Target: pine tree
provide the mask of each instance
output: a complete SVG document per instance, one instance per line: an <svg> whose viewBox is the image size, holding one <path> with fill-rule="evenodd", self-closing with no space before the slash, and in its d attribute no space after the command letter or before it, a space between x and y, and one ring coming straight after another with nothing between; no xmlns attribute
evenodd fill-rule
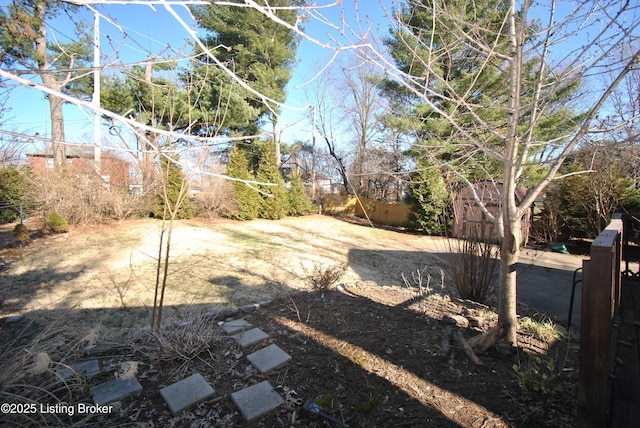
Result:
<svg viewBox="0 0 640 428"><path fill-rule="evenodd" d="M289 209L289 202L283 179L276 162L276 154L273 141L268 141L263 146L259 169L257 175L257 182L276 184L272 186L261 186L261 190L268 194L263 196L259 211L259 217L267 219L280 219L287 216Z"/></svg>
<svg viewBox="0 0 640 428"><path fill-rule="evenodd" d="M190 9L198 20L200 28L205 34L203 41L210 47L217 60L231 68L237 77L254 89L272 100L283 102L286 97L286 88L295 62L298 38L294 31L271 19L254 8L212 4L205 6L195 6ZM211 83L204 92L204 98L213 111L220 109L218 114L222 121L216 129L217 133L237 132L246 135L255 135L265 120L274 119L272 113L276 107L248 90L232 79L224 70L210 65L212 60L208 59L204 68L195 66L194 73L207 75ZM291 0L256 0L257 5L268 5L272 12L280 19L294 25L298 17L296 9L288 7L299 2Z"/></svg>
<svg viewBox="0 0 640 428"><path fill-rule="evenodd" d="M261 200L258 192L242 182L234 181L233 186L236 207L232 215L233 218L239 220L251 220L258 217L259 209ZM239 145L235 145L230 152L227 168L227 175L243 180L253 180L254 178L249 170L249 165L245 151Z"/></svg>
<svg viewBox="0 0 640 428"><path fill-rule="evenodd" d="M417 162L416 169L411 175L409 191L406 197L406 203L410 205L412 209L410 220L413 227L420 229L431 235L442 235L446 230L446 210L448 203L448 194L445 182L438 168L434 165L429 165L427 160L423 158L419 158Z"/></svg>
<svg viewBox="0 0 640 428"><path fill-rule="evenodd" d="M313 206L308 197L301 175L298 173L292 176L290 181L288 190L289 210L289 215L298 216L310 214L313 210Z"/></svg>
<svg viewBox="0 0 640 428"><path fill-rule="evenodd" d="M153 211L153 216L157 218L164 218L165 216L165 203L168 204L169 212L176 211L175 219L187 219L192 217L193 213L189 198L185 194L188 184L185 176L183 172L177 164L166 157L162 155L160 163L161 165L160 170L162 183L162 187L156 197L156 204ZM170 217L168 213L165 217Z"/></svg>

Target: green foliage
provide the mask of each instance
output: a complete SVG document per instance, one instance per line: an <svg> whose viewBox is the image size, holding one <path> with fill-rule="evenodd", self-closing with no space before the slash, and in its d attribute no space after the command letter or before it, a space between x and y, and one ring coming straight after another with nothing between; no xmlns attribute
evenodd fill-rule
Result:
<svg viewBox="0 0 640 428"><path fill-rule="evenodd" d="M548 187L543 210L538 218L536 226L543 236L555 241L568 239L572 237L583 238L595 238L607 225L615 212L625 212L637 213L640 206L640 193L630 175L622 166L626 155L624 151L618 152L601 148L596 152L589 150L584 150L576 154L572 161L563 168L562 174L593 170L591 172L572 175L554 182Z"/></svg>
<svg viewBox="0 0 640 428"><path fill-rule="evenodd" d="M30 239L30 234L28 228L22 223L20 223L15 226L13 230L13 234L15 239L19 244L23 244L28 242Z"/></svg>
<svg viewBox="0 0 640 428"><path fill-rule="evenodd" d="M24 201L26 193L25 191L28 187L27 176L24 171L12 166L0 169L0 206L17 204ZM0 224L10 223L19 219L19 207L0 209Z"/></svg>
<svg viewBox="0 0 640 428"><path fill-rule="evenodd" d="M423 230L430 235L442 235L446 230L446 211L449 205L449 198L445 182L440 172L440 169L429 163L426 159L421 157L417 161L416 170L411 174L409 191L407 194L405 202L411 206L410 220L412 227Z"/></svg>
<svg viewBox="0 0 640 428"><path fill-rule="evenodd" d="M261 201L259 193L254 189L242 182L237 181L233 181L233 188L235 203L235 208L231 213L232 218L239 220L251 220L257 218ZM244 180L254 180L254 178L249 170L249 164L246 152L240 145L235 145L230 152L226 172L228 176Z"/></svg>
<svg viewBox="0 0 640 428"><path fill-rule="evenodd" d="M280 219L287 216L290 210L289 204L289 200L282 176L278 168L276 161L276 153L273 141L268 141L263 145L258 173L256 178L258 182L276 184L272 186L260 185L261 189L264 193L262 199L259 210L259 217L266 219Z"/></svg>
<svg viewBox="0 0 640 428"><path fill-rule="evenodd" d="M77 13L78 7L68 3L56 0L29 1L8 2L6 8L0 11L0 48L3 53L0 57L3 66L24 69L38 69L46 66L47 70L63 69L63 78L56 77L55 73L48 74L50 78L57 80L57 84L64 84L61 89L65 92L77 95L90 95L92 88L92 77L90 73L86 73L84 66L88 64L92 58L93 46L87 24ZM63 14L69 16L75 26L74 35L66 39L47 40L46 51L46 59L37 49L37 43L40 32L46 28L50 21ZM69 71L75 68L82 71Z"/></svg>
<svg viewBox="0 0 640 428"><path fill-rule="evenodd" d="M512 367L517 377L517 381L519 386L527 398L537 401L541 400L551 402L558 391L556 368L556 361L552 358L545 360L538 356L529 359L528 364L513 365Z"/></svg>
<svg viewBox="0 0 640 428"><path fill-rule="evenodd" d="M305 188L304 183L300 174L294 174L290 180L290 185L288 189L289 211L289 215L296 216L306 215L312 213L314 209L312 204L310 201Z"/></svg>
<svg viewBox="0 0 640 428"><path fill-rule="evenodd" d="M67 233L69 230L69 226L68 221L57 213L56 212L52 212L49 217L45 224L46 230L52 233Z"/></svg>
<svg viewBox="0 0 640 428"><path fill-rule="evenodd" d="M176 219L187 219L193 216L191 204L188 195L188 183L184 174L178 164L163 155L160 162L160 171L162 184L159 192L156 196L156 204L152 213L153 217L158 218L169 218L173 216Z"/></svg>
<svg viewBox="0 0 640 428"><path fill-rule="evenodd" d="M237 77L257 91L274 100L283 102L286 96L285 88L291 76L291 70L294 65L298 41L296 33L254 9L213 4L206 6L198 6L191 9L201 28L208 34L202 39L218 60L231 68ZM271 107L259 97L252 93L235 81L223 70L209 65L210 60L205 64L195 64L194 76L208 76L209 81L203 102L209 106L208 111L213 112L218 119L217 133L227 133L233 131L248 135L255 134L263 119L271 114ZM278 8L298 4L298 0L258 0L257 4L273 6L272 12L280 19L293 25L297 19L296 9Z"/></svg>
<svg viewBox="0 0 640 428"><path fill-rule="evenodd" d="M561 339L564 335L553 322L551 319L545 319L541 321L537 321L529 317L524 317L518 321L518 327L521 332L530 334L537 339L545 342L551 344Z"/></svg>
<svg viewBox="0 0 640 428"><path fill-rule="evenodd" d="M390 53L399 69L415 78L402 85L388 80L382 86L392 105L394 119L387 119L414 143L411 153L419 163L424 157L429 165L445 165L452 173L450 185L461 178L470 182L491 178L503 179L508 144L515 143L504 137L510 121L509 90L512 70L506 65L502 54L509 56L509 36L504 29L509 3L503 0L484 0L473 2L453 1L407 2L399 9L398 17L408 25L397 27L386 41ZM549 141L561 145L575 129L580 118L569 106L568 100L576 93L580 81L574 80L558 85L553 71L540 66L540 58L529 55L518 70L520 85L518 140ZM542 144L528 147L521 172L515 180L517 185L538 185L545 170L540 168L546 146ZM418 224L426 218L425 228L432 229L432 216L427 206L424 214L417 208ZM528 48L535 42L536 22L526 22L531 29L524 41ZM430 191L414 185L413 194L415 205L425 207L425 202L416 201L421 190ZM542 81L540 93L530 82ZM491 46L491 50L477 49L476 46ZM524 19L516 10L516 20ZM546 106L534 112L531 107ZM475 23L473 28L461 23ZM540 69L549 74L540 76ZM427 193L426 202L432 197Z"/></svg>

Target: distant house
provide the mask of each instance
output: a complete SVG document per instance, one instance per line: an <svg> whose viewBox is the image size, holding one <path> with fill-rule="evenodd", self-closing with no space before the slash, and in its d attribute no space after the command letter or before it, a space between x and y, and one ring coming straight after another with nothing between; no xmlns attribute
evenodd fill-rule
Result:
<svg viewBox="0 0 640 428"><path fill-rule="evenodd" d="M114 155L108 152L102 151L100 159L100 174L103 181L111 186L123 187L128 189L130 184L129 167L129 162ZM94 164L95 166L95 154L93 146L68 146L66 149L67 170L70 175L85 176L90 176L95 175ZM31 171L34 175L45 176L54 171L55 167L54 159L52 151L48 149L42 152L31 153L27 154Z"/></svg>
<svg viewBox="0 0 640 428"><path fill-rule="evenodd" d="M488 220L476 203L471 190L466 186L454 195L453 202L453 207L454 215L452 233L453 237L458 238L465 238L471 236L475 233L478 236L483 236L487 241L498 242L498 234L493 223ZM487 209L492 215L496 215L500 212L501 202L501 194L503 187L502 183L489 180L483 180L475 183L474 186L476 193ZM526 244L529 234L531 223L531 214L528 210L522 219L521 234L521 244ZM516 204L520 204L526 195L526 190L522 188L518 188L516 192Z"/></svg>

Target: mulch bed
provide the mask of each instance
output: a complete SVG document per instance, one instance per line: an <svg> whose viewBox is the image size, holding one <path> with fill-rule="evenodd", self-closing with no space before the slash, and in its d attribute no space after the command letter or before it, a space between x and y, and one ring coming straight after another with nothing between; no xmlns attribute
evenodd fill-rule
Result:
<svg viewBox="0 0 640 428"><path fill-rule="evenodd" d="M352 427L421 427L426 426L481 427L573 426L577 409L577 345L566 340L550 345L529 334L521 334L517 351L498 347L479 355L483 365L473 364L455 340L449 353L441 355L446 316L457 315L472 321L470 327L454 327L468 338L488 329L495 321L488 310L438 294L420 295L405 288L365 286L339 286L337 290L299 293L276 301L241 316L270 335L266 342L242 351L232 338L224 335L218 325L222 319L211 317L168 329L160 337L143 333L127 338L125 347L107 348L91 358L100 358L102 373L86 382L68 382L69 388L57 388L46 400L90 403L89 386L133 372L143 386L143 393L115 403L114 412L106 416L38 415L37 419L22 415L0 414L0 426L125 426L148 427L182 426L205 427L319 427L336 425L303 409L303 403L312 398L326 413ZM158 390L197 371L217 390L214 398L176 416L171 416ZM279 409L251 423L245 421L231 400L230 394L266 378L287 403ZM270 343L275 343L293 358L283 369L265 376L256 371L246 359L246 355ZM8 381L2 385L2 401L15 400L22 396L40 399L33 395L43 383L54 385L51 372L22 378L18 384ZM66 362L88 357L66 331L64 345L60 345L60 336L56 336L57 346L38 345L47 351L54 363L64 358ZM9 334L6 325L1 324L0 334ZM4 349L3 357L11 355Z"/></svg>

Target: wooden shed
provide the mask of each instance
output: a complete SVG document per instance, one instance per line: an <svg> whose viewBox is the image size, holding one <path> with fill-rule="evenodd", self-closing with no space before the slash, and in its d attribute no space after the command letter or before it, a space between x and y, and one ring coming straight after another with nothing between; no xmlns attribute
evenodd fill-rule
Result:
<svg viewBox="0 0 640 428"><path fill-rule="evenodd" d="M454 215L452 231L453 238L465 238L473 235L486 237L490 242L499 242L498 234L493 223L487 219L482 210L478 207L470 189L466 186L453 195L453 209ZM494 182L490 180L483 180L475 183L474 186L477 194L487 209L492 215L496 215L500 212L501 204L501 197L503 186L502 182ZM522 245L526 244L528 239L531 222L531 214L528 210L523 217L521 229ZM526 190L522 188L518 188L516 192L516 203L519 205L526 195Z"/></svg>

